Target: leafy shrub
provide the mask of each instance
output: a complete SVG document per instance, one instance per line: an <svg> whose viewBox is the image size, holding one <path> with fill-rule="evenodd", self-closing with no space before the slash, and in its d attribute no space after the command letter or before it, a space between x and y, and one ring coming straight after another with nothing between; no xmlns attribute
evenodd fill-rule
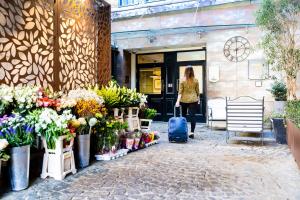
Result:
<svg viewBox="0 0 300 200"><path fill-rule="evenodd" d="M155 119L153 118L157 115L157 111L154 109L146 108L145 111L145 118L148 119Z"/></svg>
<svg viewBox="0 0 300 200"><path fill-rule="evenodd" d="M269 90L277 102L278 101L286 101L287 99L287 90L286 86L283 82L275 81L272 85L271 89Z"/></svg>
<svg viewBox="0 0 300 200"><path fill-rule="evenodd" d="M300 100L295 100L291 101L288 101L286 105L285 110L286 118L292 121L300 128Z"/></svg>

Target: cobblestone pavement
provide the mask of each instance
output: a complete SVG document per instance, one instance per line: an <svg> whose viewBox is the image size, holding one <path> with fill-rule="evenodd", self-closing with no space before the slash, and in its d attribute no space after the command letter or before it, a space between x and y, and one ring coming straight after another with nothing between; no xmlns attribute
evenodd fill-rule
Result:
<svg viewBox="0 0 300 200"><path fill-rule="evenodd" d="M52 179L42 180L38 179L25 191L8 193L2 198L11 200L24 199L69 199L76 200L93 199L117 200L127 199L148 200L168 199L172 200L181 199L191 200L196 199L238 199L265 200L300 199L300 171L297 167L286 145L269 145L225 144L225 133L221 131L210 132L205 128L198 127L195 139L190 141L186 144L167 143L167 123L154 123L153 129L161 131L162 140L159 144L137 152L132 153L125 157L109 162L98 162L74 175L69 176L63 181L56 181Z"/></svg>

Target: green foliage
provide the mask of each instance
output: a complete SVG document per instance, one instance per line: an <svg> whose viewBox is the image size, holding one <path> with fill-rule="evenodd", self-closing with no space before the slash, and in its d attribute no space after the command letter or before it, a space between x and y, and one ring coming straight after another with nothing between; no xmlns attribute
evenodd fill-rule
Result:
<svg viewBox="0 0 300 200"><path fill-rule="evenodd" d="M288 101L286 105L285 110L286 118L292 121L300 128L300 100L296 100L292 101Z"/></svg>
<svg viewBox="0 0 300 200"><path fill-rule="evenodd" d="M111 108L118 107L119 103L120 103L119 92L119 88L116 83L112 82L111 82L107 85L109 86L104 87L104 85L99 91L96 87L94 90L98 95L103 97L105 104L105 105L107 108Z"/></svg>
<svg viewBox="0 0 300 200"><path fill-rule="evenodd" d="M139 106L140 102L142 104L146 102L146 96L139 93L134 89L130 89L125 87L120 87L115 81L111 81L107 86L103 86L100 90L96 87L91 90L95 91L98 95L103 97L105 103L104 103L107 108L115 108L120 107L118 108L124 107L135 106Z"/></svg>
<svg viewBox="0 0 300 200"><path fill-rule="evenodd" d="M288 96L289 99L296 98L295 84L295 80L300 67L300 49L296 47L297 41L297 37L296 32L299 28L299 24L300 4L298 0L262 0L260 8L256 14L256 23L265 33L261 45L264 50L268 60L269 64L271 64L275 70L281 71L284 70L287 76Z"/></svg>
<svg viewBox="0 0 300 200"><path fill-rule="evenodd" d="M118 146L119 136L119 132L122 130L126 129L128 126L128 124L117 121L112 118L110 119L101 118L97 118L98 120L97 124L96 124L94 129L98 139L97 140L97 149L99 153L106 153L112 150L113 147L117 147Z"/></svg>
<svg viewBox="0 0 300 200"><path fill-rule="evenodd" d="M0 151L0 160L3 161L8 161L10 157L5 151Z"/></svg>
<svg viewBox="0 0 300 200"><path fill-rule="evenodd" d="M269 90L277 102L278 101L286 101L287 99L287 90L286 86L283 82L275 81L272 85L271 89Z"/></svg>
<svg viewBox="0 0 300 200"><path fill-rule="evenodd" d="M154 109L147 108L144 110L145 114L145 118L148 119L155 119L153 118L157 115L157 111Z"/></svg>

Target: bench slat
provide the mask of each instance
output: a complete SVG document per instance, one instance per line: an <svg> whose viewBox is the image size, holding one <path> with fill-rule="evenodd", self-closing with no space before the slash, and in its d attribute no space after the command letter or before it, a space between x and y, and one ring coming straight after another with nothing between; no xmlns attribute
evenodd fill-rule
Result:
<svg viewBox="0 0 300 200"><path fill-rule="evenodd" d="M263 119L262 117L250 116L246 116L248 117L244 116L240 117L241 116L232 117L231 116L227 117L227 120L230 121L236 121L234 120L243 121L249 121L247 120L252 121L262 121Z"/></svg>

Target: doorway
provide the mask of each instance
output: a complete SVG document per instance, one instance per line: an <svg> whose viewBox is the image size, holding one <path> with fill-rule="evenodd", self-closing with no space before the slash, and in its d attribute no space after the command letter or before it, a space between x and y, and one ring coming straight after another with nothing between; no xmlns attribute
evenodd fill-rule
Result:
<svg viewBox="0 0 300 200"><path fill-rule="evenodd" d="M200 103L197 110L197 122L205 123L206 119L206 52L205 48L200 50L173 52L142 54L138 54L136 62L137 64L137 90L142 93L148 95L148 104L150 108L154 108L159 112L155 120L162 121L168 121L169 118L173 116L174 106L176 102L178 93L180 80L183 78L184 71L187 66L192 66L195 72L195 76L198 80L200 85Z"/></svg>

